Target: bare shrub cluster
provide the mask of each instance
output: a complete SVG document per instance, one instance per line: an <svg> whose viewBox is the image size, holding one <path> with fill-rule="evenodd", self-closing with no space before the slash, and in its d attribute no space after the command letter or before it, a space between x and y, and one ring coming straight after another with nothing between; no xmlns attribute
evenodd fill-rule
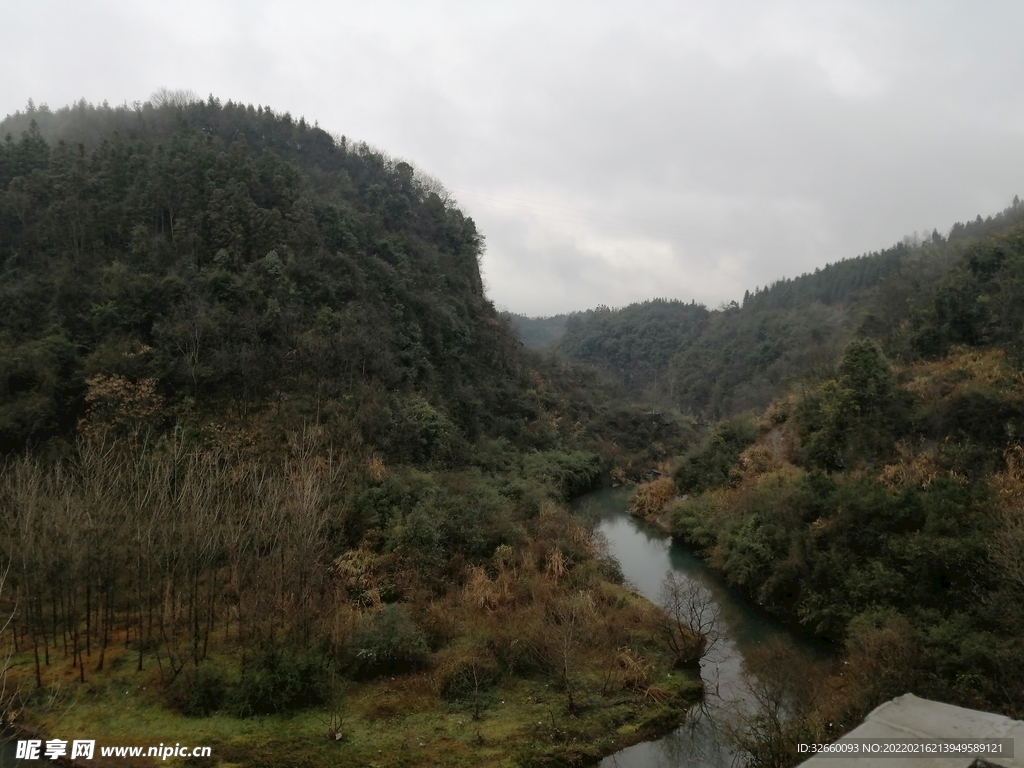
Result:
<svg viewBox="0 0 1024 768"><path fill-rule="evenodd" d="M31 650L37 686L43 685L42 670L58 657L71 660L83 682L89 667L102 671L110 644L120 641L134 649L140 671L149 655L167 679L173 679L188 665L196 666L206 657L215 631L238 643L243 654L263 640L285 639L298 649L332 633L324 621L336 592L332 579L328 528L344 513L334 500L347 479L347 463L319 445L314 431L295 435L283 465L273 465L224 451L190 445L178 434L153 447L136 441L118 441L101 432L81 440L71 460L49 464L27 455L10 460L0 473L0 516L4 529L0 547L11 572L3 604L13 617L9 634L14 651Z"/></svg>

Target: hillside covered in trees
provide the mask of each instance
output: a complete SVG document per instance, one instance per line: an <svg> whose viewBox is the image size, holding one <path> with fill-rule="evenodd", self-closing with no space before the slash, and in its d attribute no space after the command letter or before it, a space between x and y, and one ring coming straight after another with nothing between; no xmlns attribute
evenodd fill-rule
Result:
<svg viewBox="0 0 1024 768"><path fill-rule="evenodd" d="M590 364L620 380L634 399L685 413L700 421L713 421L752 408L760 410L798 381L831 375L847 342L861 333L887 337L900 333L909 317L923 309L944 275L977 240L1019 226L1024 220L1024 208L1017 202L997 215L953 226L946 237L934 231L928 239L909 238L885 250L843 260L794 279L785 279L747 293L742 300L711 310L697 304L664 299L653 300L618 309L602 307L569 316L556 347L570 359ZM905 348L895 353L906 358Z"/></svg>
<svg viewBox="0 0 1024 768"><path fill-rule="evenodd" d="M668 519L675 534L697 551L739 591L784 622L841 650L841 657L823 671L778 685L768 694L788 703L786 713L761 711L750 731L775 734L771 740L750 739L746 746L750 765L785 765L800 762L796 743L836 739L882 702L906 692L1017 718L1024 716L1024 384L1024 232L1017 203L1000 217L959 230L961 235L901 255L901 263L867 300L857 335L845 345L835 365L815 372L776 398L759 416L741 415L717 422L704 442L665 466L672 474L644 487L634 503L637 513Z"/></svg>
<svg viewBox="0 0 1024 768"><path fill-rule="evenodd" d="M406 764L496 765L589 759L677 722L696 686L670 671L676 660L661 638L661 613L629 592L603 546L561 503L594 484L611 463L650 462L684 449L694 433L684 425L616 404L613 389L585 371L534 356L522 348L483 292L478 265L484 240L441 185L381 152L266 108L165 93L157 101L128 107L29 108L0 122L0 506L3 646L13 654L0 712L44 733L81 733L123 744L183 740L213 745L218 761L250 765L257 741L261 764L373 763L383 751ZM132 717L119 717L126 690L133 697Z"/></svg>
<svg viewBox="0 0 1024 768"><path fill-rule="evenodd" d="M499 390L516 375L510 342L483 294L477 261L483 243L473 224L403 163L396 163L362 145L350 147L302 121L230 104L198 103L187 109L98 110L78 107L61 113L36 113L17 141L8 135L0 163L4 260L0 325L4 334L4 409L0 429L0 446L7 450L69 432L86 411L91 382L149 380L164 404L158 418L192 409L228 411L240 416L265 412L271 402L284 421L311 417L329 401L336 410L349 394L343 418L355 418L368 441L379 442L374 423L383 416L388 426L433 400L441 431L471 435L510 398ZM2 128L17 135L28 114L10 119ZM396 455L411 447L403 438L388 449ZM49 132L72 137L47 141Z"/></svg>

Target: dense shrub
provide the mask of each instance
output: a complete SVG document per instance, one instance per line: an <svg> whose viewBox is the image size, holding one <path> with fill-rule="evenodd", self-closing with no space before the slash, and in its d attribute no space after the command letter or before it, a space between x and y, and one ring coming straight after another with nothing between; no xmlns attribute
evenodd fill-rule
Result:
<svg viewBox="0 0 1024 768"><path fill-rule="evenodd" d="M325 660L312 654L298 655L267 647L245 668L237 681L231 683L220 669L208 663L187 669L177 676L168 689L168 703L186 716L203 717L224 709L238 717L284 713L322 704L327 698L327 677Z"/></svg>
<svg viewBox="0 0 1024 768"><path fill-rule="evenodd" d="M273 648L268 648L258 656L256 660L245 668L239 681L229 692L226 705L235 716L242 717L288 712L321 704L327 699L327 677L324 661L311 655L295 655Z"/></svg>
<svg viewBox="0 0 1024 768"><path fill-rule="evenodd" d="M360 678L369 678L386 674L404 673L421 667L427 659L428 648L425 634L416 625L409 616L404 607L399 604L391 604L363 620L355 635L351 655L351 665L354 675Z"/></svg>
<svg viewBox="0 0 1024 768"><path fill-rule="evenodd" d="M600 478L600 459L596 454L580 451L546 451L528 454L524 461L524 474L528 479L551 489L555 495L568 499L593 488Z"/></svg>
<svg viewBox="0 0 1024 768"><path fill-rule="evenodd" d="M226 681L220 671L208 664L203 664L197 667L186 669L174 679L168 690L168 701L171 706L187 716L196 717L205 717L220 709L224 703L228 688Z"/></svg>
<svg viewBox="0 0 1024 768"><path fill-rule="evenodd" d="M719 532L719 524L715 517L714 503L706 496L698 496L697 498L677 503L670 510L673 532L684 541L701 550L709 550L717 543Z"/></svg>
<svg viewBox="0 0 1024 768"><path fill-rule="evenodd" d="M461 458L466 453L468 446L443 408L433 405L420 395L416 394L397 399L392 410L392 421L387 440L388 453L398 461L419 464L437 464L446 465Z"/></svg>
<svg viewBox="0 0 1024 768"><path fill-rule="evenodd" d="M743 450L755 440L757 435L756 426L752 418L738 417L722 422L716 426L709 437L703 444L687 453L681 465L676 471L674 478L677 488L684 493L698 493L707 489L730 484L732 480L731 471Z"/></svg>
<svg viewBox="0 0 1024 768"><path fill-rule="evenodd" d="M466 701L475 699L492 688L499 678L499 671L493 661L465 660L453 665L444 675L441 682L441 697L447 701Z"/></svg>

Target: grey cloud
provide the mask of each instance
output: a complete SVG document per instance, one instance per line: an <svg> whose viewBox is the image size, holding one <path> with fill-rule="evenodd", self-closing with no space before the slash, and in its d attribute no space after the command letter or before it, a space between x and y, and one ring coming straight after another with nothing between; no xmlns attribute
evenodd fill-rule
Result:
<svg viewBox="0 0 1024 768"><path fill-rule="evenodd" d="M1017 40L1024 9L1016 4L786 2L668 3L451 3L181 2L170 13L165 2L5 3L0 113L19 109L29 97L56 107L78 98L115 102L143 99L157 86L182 87L291 112L404 157L450 186L488 238L484 263L494 301L518 311L548 313L665 295L714 303L741 296L744 289L890 244L909 232L993 212L1023 191L1024 53ZM485 198L462 189L505 196Z"/></svg>

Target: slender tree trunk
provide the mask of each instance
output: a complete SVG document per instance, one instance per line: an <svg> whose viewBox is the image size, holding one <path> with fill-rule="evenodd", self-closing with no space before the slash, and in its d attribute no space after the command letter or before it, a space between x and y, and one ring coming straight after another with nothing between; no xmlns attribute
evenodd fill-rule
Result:
<svg viewBox="0 0 1024 768"><path fill-rule="evenodd" d="M41 598L36 598L36 612L38 620L38 627L43 638L45 663L49 668L50 664L49 644L45 624L45 616L42 605Z"/></svg>
<svg viewBox="0 0 1024 768"><path fill-rule="evenodd" d="M53 594L51 603L53 624L54 647L57 648L57 638L56 634L58 623L58 594ZM63 647L64 659L68 657L67 640L64 620L60 622ZM63 619L63 590L59 591L59 599L62 616Z"/></svg>
<svg viewBox="0 0 1024 768"><path fill-rule="evenodd" d="M91 584L88 580L86 583L86 630L85 634L86 650L86 655L91 657L91 618L92 614L91 603Z"/></svg>
<svg viewBox="0 0 1024 768"><path fill-rule="evenodd" d="M211 567L210 580L208 586L207 605L208 603L206 630L203 641L202 658L205 659L207 655L208 643L210 636L213 632L214 624L215 597L217 584L214 569Z"/></svg>
<svg viewBox="0 0 1024 768"><path fill-rule="evenodd" d="M38 689L42 687L41 672L37 633L34 629L32 633L35 670L35 675Z"/></svg>

